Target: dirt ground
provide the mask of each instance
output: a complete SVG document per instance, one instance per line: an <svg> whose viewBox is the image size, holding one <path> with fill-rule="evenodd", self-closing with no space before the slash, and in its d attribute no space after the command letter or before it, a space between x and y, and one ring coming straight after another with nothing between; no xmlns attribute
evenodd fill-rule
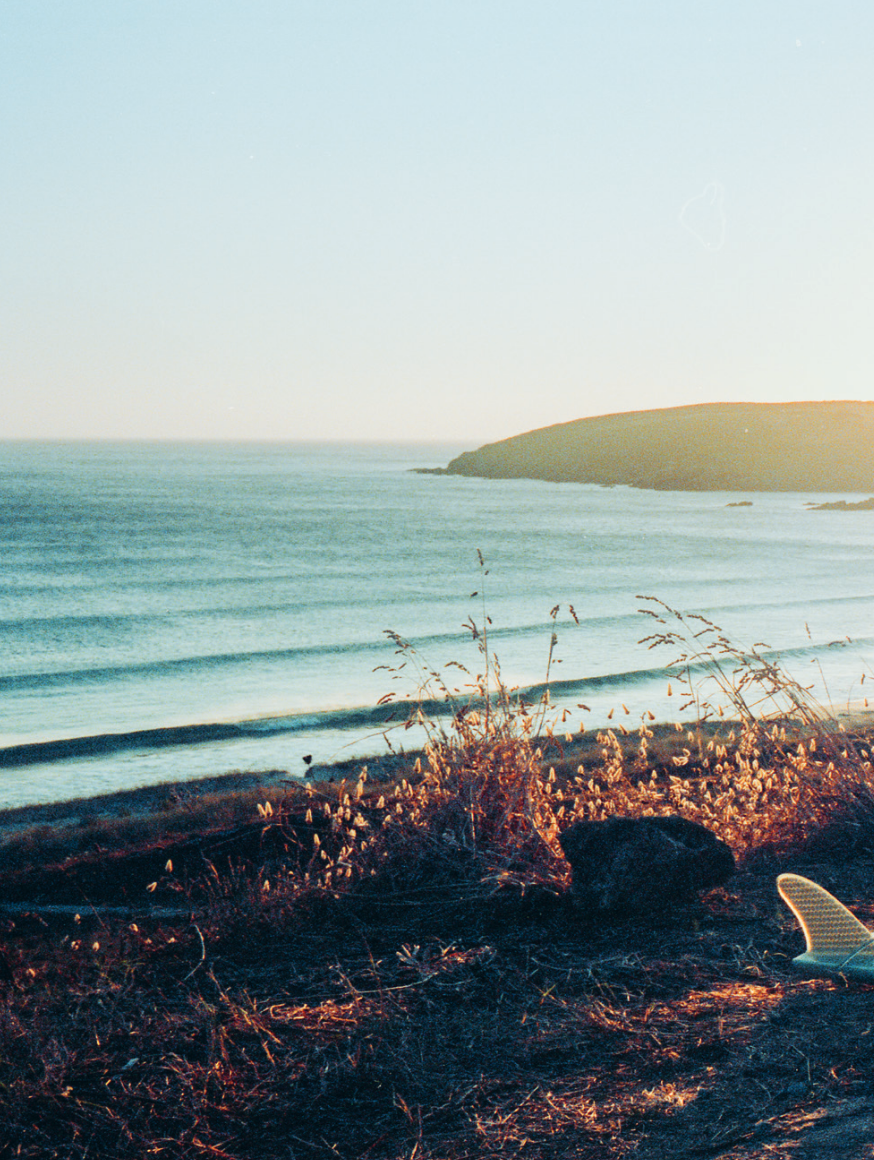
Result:
<svg viewBox="0 0 874 1160"><path fill-rule="evenodd" d="M562 893L539 889L485 893L464 877L422 873L333 896L286 896L264 876L282 874L284 851L262 826L109 856L96 851L57 867L3 868L0 889L18 908L0 920L0 1108L7 1138L0 1155L29 1157L230 1157L236 1160L318 1157L358 1160L599 1157L817 1160L874 1156L874 989L861 983L803 979L790 964L804 946L800 931L774 889L776 873L793 870L818 880L874 926L874 859L758 861L692 906L646 919L595 923L583 920ZM79 907L79 917L42 910L59 902ZM179 915L160 918L148 908L172 905Z"/></svg>

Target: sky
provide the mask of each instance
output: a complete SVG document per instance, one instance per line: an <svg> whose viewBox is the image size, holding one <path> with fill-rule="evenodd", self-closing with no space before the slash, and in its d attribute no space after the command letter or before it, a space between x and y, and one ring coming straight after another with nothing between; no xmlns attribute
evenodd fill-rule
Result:
<svg viewBox="0 0 874 1160"><path fill-rule="evenodd" d="M443 440L472 445L588 415L703 402L874 398L874 70L874 7L869 0L662 0L238 0L8 0L0 9L0 257L0 438Z"/></svg>

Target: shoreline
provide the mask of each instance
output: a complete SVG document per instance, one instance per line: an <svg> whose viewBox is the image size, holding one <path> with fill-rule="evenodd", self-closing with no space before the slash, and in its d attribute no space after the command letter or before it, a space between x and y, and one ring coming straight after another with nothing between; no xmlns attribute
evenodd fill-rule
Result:
<svg viewBox="0 0 874 1160"><path fill-rule="evenodd" d="M206 804L207 799L251 795L260 790L275 791L281 787L302 789L306 785L330 784L357 778L361 769L366 767L377 784L388 781L404 767L413 765L420 752L344 759L329 765L312 766L309 776L296 776L286 769L272 769L257 771L233 771L196 778L170 781L48 803L37 803L0 809L0 841L29 830L44 827L60 830L102 822L141 820Z"/></svg>
<svg viewBox="0 0 874 1160"><path fill-rule="evenodd" d="M381 786L411 768L424 754L419 750L351 758L312 766L304 777L293 775L289 770L233 771L196 778L164 782L88 796L0 809L0 845L31 830L46 829L56 833L103 824L142 822L187 811L205 810L211 800L250 799L259 791L292 793L309 788L326 787L357 779L362 769L367 769L372 784ZM567 765L588 763L597 757L599 735L613 729L625 749L634 750L640 733L617 719L599 728L539 739L544 764ZM719 718L702 722L653 722L646 727L652 732L651 742L679 753L687 743L689 733L699 731L706 738L725 736L740 725L737 720ZM856 704L832 712L832 720L845 730L874 730L874 709Z"/></svg>

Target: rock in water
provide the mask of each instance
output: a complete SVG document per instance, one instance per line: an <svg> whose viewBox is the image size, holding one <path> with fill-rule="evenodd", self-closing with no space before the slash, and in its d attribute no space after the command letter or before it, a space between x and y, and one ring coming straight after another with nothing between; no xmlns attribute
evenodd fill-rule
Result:
<svg viewBox="0 0 874 1160"><path fill-rule="evenodd" d="M734 859L731 849L704 826L678 816L633 818L614 817L601 821L581 821L569 827L558 838L572 869L572 897L580 908L590 913L657 912L670 905L689 900L696 892L722 884L734 873Z"/></svg>

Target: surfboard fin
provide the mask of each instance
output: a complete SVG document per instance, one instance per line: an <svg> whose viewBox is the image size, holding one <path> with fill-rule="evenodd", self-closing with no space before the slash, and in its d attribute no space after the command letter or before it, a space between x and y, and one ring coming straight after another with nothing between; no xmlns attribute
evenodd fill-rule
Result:
<svg viewBox="0 0 874 1160"><path fill-rule="evenodd" d="M842 975L874 982L874 934L831 894L815 882L795 874L781 874L777 880L778 891L801 925L807 944L806 952L793 959L793 964L807 974L831 977Z"/></svg>

